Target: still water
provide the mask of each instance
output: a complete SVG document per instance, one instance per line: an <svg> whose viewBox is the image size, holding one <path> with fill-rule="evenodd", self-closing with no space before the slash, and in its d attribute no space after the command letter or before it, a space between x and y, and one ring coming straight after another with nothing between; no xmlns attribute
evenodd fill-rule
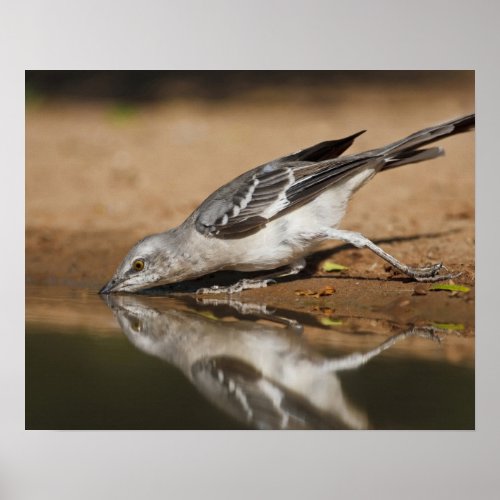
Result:
<svg viewBox="0 0 500 500"><path fill-rule="evenodd" d="M104 299L90 291L34 287L26 289L26 429L474 429L474 337L429 325L400 325L382 319L351 317L320 316L291 309L274 311L265 305L222 300L202 301L193 297L110 296Z"/></svg>

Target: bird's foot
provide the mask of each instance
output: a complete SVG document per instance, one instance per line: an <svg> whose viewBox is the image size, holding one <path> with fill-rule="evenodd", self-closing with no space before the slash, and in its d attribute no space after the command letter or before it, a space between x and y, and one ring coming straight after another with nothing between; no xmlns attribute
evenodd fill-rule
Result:
<svg viewBox="0 0 500 500"><path fill-rule="evenodd" d="M421 325L419 326L415 326L410 329L407 336L415 336L429 340L439 343L443 341L445 335L439 335L439 333L446 334L450 333L450 330L442 329L436 326L430 325Z"/></svg>
<svg viewBox="0 0 500 500"><path fill-rule="evenodd" d="M447 280L455 278L461 275L461 273L438 274L441 269L448 270L443 264L442 262L426 267L416 267L418 268L407 267L404 271L407 275L420 282L434 282Z"/></svg>
<svg viewBox="0 0 500 500"><path fill-rule="evenodd" d="M197 294L217 294L224 293L229 294L238 293L244 290L249 289L262 288L266 287L271 284L275 284L277 282L272 279L263 279L259 280L249 279L243 279L232 285L228 286L223 286L215 285L211 287L207 288L201 288L196 291Z"/></svg>

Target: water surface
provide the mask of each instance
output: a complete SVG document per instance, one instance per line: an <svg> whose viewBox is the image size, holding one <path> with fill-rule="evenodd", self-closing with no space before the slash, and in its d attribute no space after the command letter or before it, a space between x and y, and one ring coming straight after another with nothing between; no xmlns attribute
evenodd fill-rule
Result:
<svg viewBox="0 0 500 500"><path fill-rule="evenodd" d="M474 336L428 325L408 325L382 319L335 316L334 312L308 313L293 308L274 311L265 305L219 299L201 302L192 297L109 296L105 301L93 293L80 290L32 287L27 289L26 310L26 429L474 429Z"/></svg>

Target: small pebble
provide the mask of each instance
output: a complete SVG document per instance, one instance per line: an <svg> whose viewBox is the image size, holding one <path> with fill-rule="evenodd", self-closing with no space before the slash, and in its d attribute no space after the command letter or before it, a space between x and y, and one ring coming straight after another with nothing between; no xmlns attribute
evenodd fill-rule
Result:
<svg viewBox="0 0 500 500"><path fill-rule="evenodd" d="M425 285L424 285L420 283L415 286L413 293L413 295L427 295L428 291Z"/></svg>

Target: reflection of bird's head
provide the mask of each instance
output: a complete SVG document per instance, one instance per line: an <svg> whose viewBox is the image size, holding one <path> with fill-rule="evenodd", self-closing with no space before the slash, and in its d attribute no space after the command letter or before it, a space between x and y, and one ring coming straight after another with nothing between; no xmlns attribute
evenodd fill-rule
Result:
<svg viewBox="0 0 500 500"><path fill-rule="evenodd" d="M128 295L107 295L105 301L112 310L123 332L132 344L141 350L155 356L176 364L178 352L177 343L182 342L178 337L186 331L179 325L185 321L185 316L178 310L171 308L161 312L148 304L146 298Z"/></svg>

